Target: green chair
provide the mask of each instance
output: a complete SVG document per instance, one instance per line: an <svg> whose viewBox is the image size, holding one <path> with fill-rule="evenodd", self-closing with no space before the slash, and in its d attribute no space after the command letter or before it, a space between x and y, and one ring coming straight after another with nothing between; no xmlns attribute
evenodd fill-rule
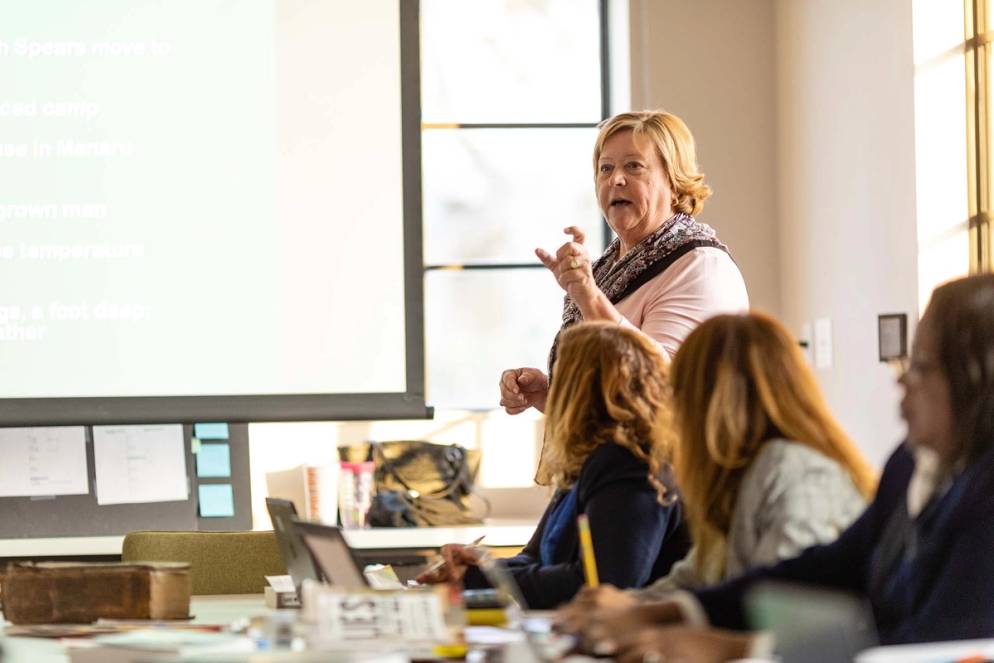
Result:
<svg viewBox="0 0 994 663"><path fill-rule="evenodd" d="M266 584L265 575L283 575L287 572L273 531L210 532L206 531L140 531L127 534L123 541L122 562L161 561L189 562L193 595L218 594L245 594L262 593Z"/></svg>

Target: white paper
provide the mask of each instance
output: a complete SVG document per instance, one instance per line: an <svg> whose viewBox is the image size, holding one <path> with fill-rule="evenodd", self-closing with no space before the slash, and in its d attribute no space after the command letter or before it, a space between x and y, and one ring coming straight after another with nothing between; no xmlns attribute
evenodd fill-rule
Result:
<svg viewBox="0 0 994 663"><path fill-rule="evenodd" d="M446 630L439 596L434 592L350 593L338 588L305 580L302 587L303 620L316 626L314 631L319 639L318 646L334 643L356 645L360 642L434 642L445 640Z"/></svg>
<svg viewBox="0 0 994 663"><path fill-rule="evenodd" d="M84 427L44 427L40 428L10 428L0 429L0 447L2 454L0 465L0 497L72 495L89 493Z"/></svg>
<svg viewBox="0 0 994 663"><path fill-rule="evenodd" d="M181 424L171 425L101 426L93 427L97 501L99 505L174 501L182 501L189 498L183 433Z"/></svg>
<svg viewBox="0 0 994 663"><path fill-rule="evenodd" d="M270 586L277 592L285 592L296 593L296 589L292 577L288 575L280 575L278 576L264 576Z"/></svg>

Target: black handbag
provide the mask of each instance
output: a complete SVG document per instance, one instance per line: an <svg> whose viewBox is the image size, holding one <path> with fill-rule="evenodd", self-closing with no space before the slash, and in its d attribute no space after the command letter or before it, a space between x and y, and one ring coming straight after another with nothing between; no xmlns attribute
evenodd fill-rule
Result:
<svg viewBox="0 0 994 663"><path fill-rule="evenodd" d="M490 511L490 503L477 493L474 486L479 464L479 452L467 450L459 445L446 445L417 440L373 442L339 448L340 459L345 462L374 461L374 482L376 490L367 518L368 525L376 527L444 526L481 524Z"/></svg>

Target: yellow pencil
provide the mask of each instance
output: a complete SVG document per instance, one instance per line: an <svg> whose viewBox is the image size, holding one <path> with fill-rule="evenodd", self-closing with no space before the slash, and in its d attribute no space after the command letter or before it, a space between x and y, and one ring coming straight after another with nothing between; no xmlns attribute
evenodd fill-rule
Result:
<svg viewBox="0 0 994 663"><path fill-rule="evenodd" d="M599 582L593 545L588 519L585 514L580 514L577 519L581 551L587 587L594 588L598 587Z"/></svg>

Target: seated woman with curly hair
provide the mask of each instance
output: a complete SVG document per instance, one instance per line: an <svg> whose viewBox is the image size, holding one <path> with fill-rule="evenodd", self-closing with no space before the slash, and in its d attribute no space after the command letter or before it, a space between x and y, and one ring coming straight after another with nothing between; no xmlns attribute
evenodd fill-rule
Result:
<svg viewBox="0 0 994 663"><path fill-rule="evenodd" d="M644 335L613 323L593 322L580 324L563 333L548 401L545 446L536 480L557 490L529 544L516 556L503 561L516 580L530 609L552 608L572 598L583 585L584 577L580 558L577 515L587 514L596 553L599 580L624 588L641 587L667 574L671 566L685 555L690 543L668 469L672 426L667 364L658 347ZM422 583L463 582L467 588L487 587L472 547L450 544L442 548L445 565L418 578Z"/></svg>

